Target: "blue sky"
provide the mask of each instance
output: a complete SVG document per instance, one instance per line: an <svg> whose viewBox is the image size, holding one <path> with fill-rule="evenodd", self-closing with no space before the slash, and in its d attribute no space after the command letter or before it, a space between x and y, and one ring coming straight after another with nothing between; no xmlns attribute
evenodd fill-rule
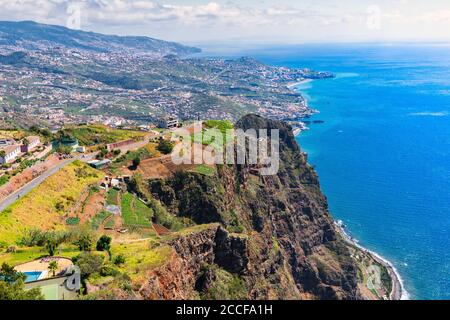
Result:
<svg viewBox="0 0 450 320"><path fill-rule="evenodd" d="M218 0L32 0L0 0L0 20L34 20L39 22L64 25L85 30L124 35L143 35L188 43L216 42L245 43L270 43L287 44L311 42L354 42L431 41L450 41L450 0L318 0L244 0L238 1Z"/></svg>

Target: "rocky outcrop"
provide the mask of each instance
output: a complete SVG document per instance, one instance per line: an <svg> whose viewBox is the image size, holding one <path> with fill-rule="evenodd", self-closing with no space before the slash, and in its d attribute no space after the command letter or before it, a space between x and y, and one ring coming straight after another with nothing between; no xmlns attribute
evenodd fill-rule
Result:
<svg viewBox="0 0 450 320"><path fill-rule="evenodd" d="M207 267L214 264L221 268L232 273L244 273L247 269L248 260L247 255L247 240L240 237L236 237L231 235L218 224L208 225L203 231L192 231L185 235L181 235L168 243L174 250L173 254L163 266L151 271L148 276L148 280L143 284L139 290L139 294L145 299L177 300L198 298L199 293L195 289L202 285L202 279L207 271Z"/></svg>
<svg viewBox="0 0 450 320"><path fill-rule="evenodd" d="M326 198L321 192L317 174L307 163L306 155L301 152L292 133L292 128L284 123L251 115L243 118L236 125L243 129L278 129L280 136L280 169L277 175L262 177L254 167L240 165L230 166L218 166L216 176L206 176L194 173L180 172L168 180L149 181L149 190L172 215L191 218L196 224L217 223L220 227L178 238L170 244L175 250L174 260L153 274L148 284L141 289L141 294L146 298L186 298L190 297L217 298L242 297L244 291L246 299L360 299L357 287L357 268L345 244L335 232L332 219L328 211Z"/></svg>

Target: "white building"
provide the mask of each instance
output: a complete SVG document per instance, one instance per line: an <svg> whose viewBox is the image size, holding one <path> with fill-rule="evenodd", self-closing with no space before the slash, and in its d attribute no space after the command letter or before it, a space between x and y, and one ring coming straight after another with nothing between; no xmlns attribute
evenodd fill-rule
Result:
<svg viewBox="0 0 450 320"><path fill-rule="evenodd" d="M40 137L36 136L29 136L25 138L28 143L29 144L23 144L21 147L21 151L26 153L32 151L41 144L40 139Z"/></svg>
<svg viewBox="0 0 450 320"><path fill-rule="evenodd" d="M21 146L19 145L11 145L0 149L0 164L2 164L11 163L15 161L20 154L21 152Z"/></svg>
<svg viewBox="0 0 450 320"><path fill-rule="evenodd" d="M173 116L167 116L160 119L159 119L158 123L158 127L167 129L174 128L178 127L179 123L179 121L177 117Z"/></svg>

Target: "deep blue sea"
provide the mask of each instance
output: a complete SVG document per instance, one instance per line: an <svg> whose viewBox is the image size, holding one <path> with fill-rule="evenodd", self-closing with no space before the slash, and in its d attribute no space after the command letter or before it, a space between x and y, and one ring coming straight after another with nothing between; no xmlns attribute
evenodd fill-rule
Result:
<svg viewBox="0 0 450 320"><path fill-rule="evenodd" d="M232 54L254 56L271 65L294 67L306 67L318 70L331 71L338 76L334 79L314 81L297 87L308 99L311 107L321 111L312 120L324 120L324 124L312 124L309 131L302 133L298 138L300 145L309 155L309 162L316 167L333 216L344 221L352 235L360 240L360 244L378 253L392 262L400 273L410 297L414 299L450 299L450 47L435 45L309 45L236 52Z"/></svg>

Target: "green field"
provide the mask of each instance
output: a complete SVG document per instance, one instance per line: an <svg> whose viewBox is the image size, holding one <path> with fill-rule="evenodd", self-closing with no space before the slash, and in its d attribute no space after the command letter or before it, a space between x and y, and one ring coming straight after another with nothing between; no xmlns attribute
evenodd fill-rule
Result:
<svg viewBox="0 0 450 320"><path fill-rule="evenodd" d="M64 134L75 138L79 140L80 145L88 146L92 146L100 144L106 144L120 141L125 140L133 139L137 139L145 135L143 132L127 130L120 130L112 129L106 126L98 124L99 125L89 125L68 127L63 130Z"/></svg>
<svg viewBox="0 0 450 320"><path fill-rule="evenodd" d="M35 260L39 258L48 256L48 251L43 247L25 247L23 248L18 248L15 252L9 253L0 253L0 265L3 263L7 263L14 266L31 261ZM80 252L77 247L73 245L63 244L56 252L57 256L71 259L79 254Z"/></svg>
<svg viewBox="0 0 450 320"><path fill-rule="evenodd" d="M101 211L101 212L95 215L91 222L91 225L93 229L98 230L99 228L105 220L109 218L112 214L105 211Z"/></svg>
<svg viewBox="0 0 450 320"><path fill-rule="evenodd" d="M202 164L200 165L199 165L190 171L194 172L208 176L210 176L214 175L215 171L215 168Z"/></svg>
<svg viewBox="0 0 450 320"><path fill-rule="evenodd" d="M208 120L204 122L204 128L201 135L192 135L192 141L196 143L210 146L217 150L222 150L227 142L229 142L233 140L232 132L226 131L234 128L233 124L229 121L225 120ZM216 134L221 135L221 139L216 136Z"/></svg>
<svg viewBox="0 0 450 320"><path fill-rule="evenodd" d="M119 197L118 199L119 194L118 190L114 189L110 189L107 194L107 196L106 201L107 205L119 205Z"/></svg>
<svg viewBox="0 0 450 320"><path fill-rule="evenodd" d="M225 120L208 120L204 122L206 128L214 128L219 130L224 136L226 133L226 131L234 128L233 124L229 121Z"/></svg>
<svg viewBox="0 0 450 320"><path fill-rule="evenodd" d="M150 227L152 226L151 219L153 216L153 210L146 205L133 195L129 193L127 193L122 196L121 207L122 215L124 222L125 226Z"/></svg>

